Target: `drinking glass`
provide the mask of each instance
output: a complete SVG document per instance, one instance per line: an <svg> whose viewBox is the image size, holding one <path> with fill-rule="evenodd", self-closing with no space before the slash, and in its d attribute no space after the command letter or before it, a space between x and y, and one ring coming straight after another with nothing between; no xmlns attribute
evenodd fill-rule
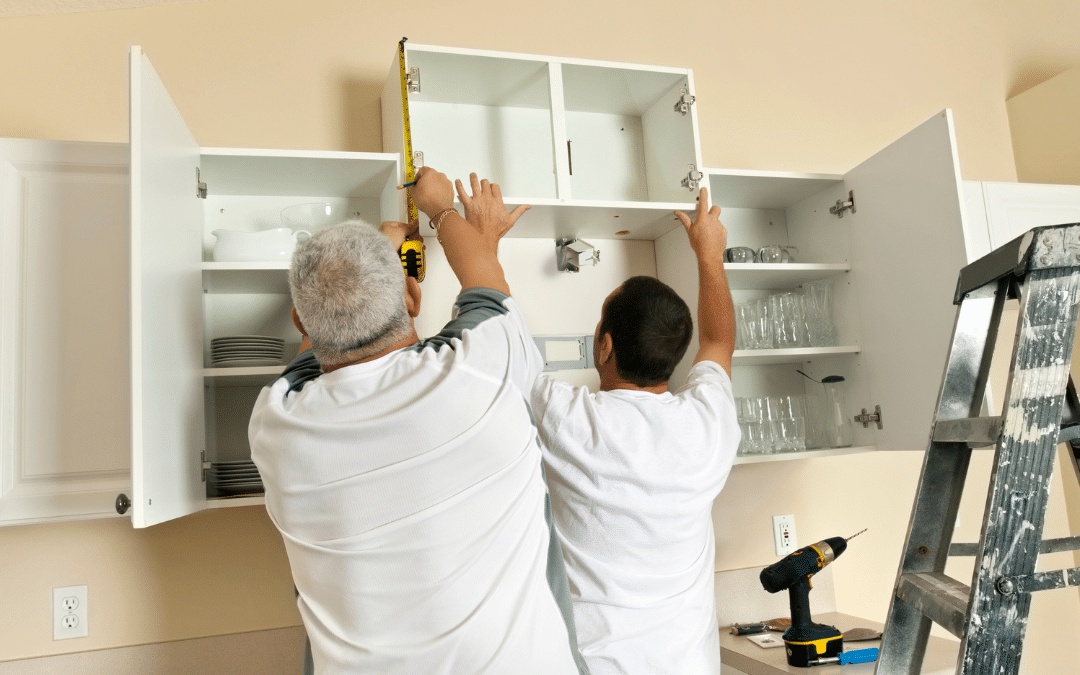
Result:
<svg viewBox="0 0 1080 675"><path fill-rule="evenodd" d="M726 249L724 258L727 262L738 263L751 263L755 262L755 252L752 248L746 247L733 247Z"/></svg>
<svg viewBox="0 0 1080 675"><path fill-rule="evenodd" d="M829 347L838 345L837 329L833 317L833 293L831 280L821 280L804 284L803 288L804 310L809 346L814 347Z"/></svg>
<svg viewBox="0 0 1080 675"><path fill-rule="evenodd" d="M770 296L768 312L771 319L775 347L781 349L805 347L809 346L803 309L803 294L792 292L785 292Z"/></svg>
<svg viewBox="0 0 1080 675"><path fill-rule="evenodd" d="M769 320L767 300L759 299L747 303L745 319L746 331L746 344L748 349L768 349L773 347L773 336L772 325Z"/></svg>

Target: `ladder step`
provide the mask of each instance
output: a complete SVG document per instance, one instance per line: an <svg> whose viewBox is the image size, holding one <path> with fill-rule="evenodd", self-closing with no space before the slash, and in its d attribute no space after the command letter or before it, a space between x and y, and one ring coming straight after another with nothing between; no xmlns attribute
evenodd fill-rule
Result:
<svg viewBox="0 0 1080 675"><path fill-rule="evenodd" d="M933 433L933 441L939 443L965 443L972 447L983 447L996 444L1002 432L1003 426L1003 418L998 416L948 420L939 420L934 424Z"/></svg>
<svg viewBox="0 0 1080 675"><path fill-rule="evenodd" d="M962 639L970 595L969 587L941 573L933 572L900 575L896 596L957 637Z"/></svg>
<svg viewBox="0 0 1080 675"><path fill-rule="evenodd" d="M935 422L933 430L933 441L937 443L963 443L973 448L995 445L1000 437L1003 427L1003 418L999 416L945 420ZM1072 441L1080 438L1080 424L1068 424L1060 428L1057 443L1062 443Z"/></svg>
<svg viewBox="0 0 1080 675"><path fill-rule="evenodd" d="M1039 554L1048 554L1066 551L1080 550L1080 537L1069 537L1067 538L1052 539L1040 541L1039 550ZM949 550L949 556L975 556L977 552L978 543L951 543Z"/></svg>

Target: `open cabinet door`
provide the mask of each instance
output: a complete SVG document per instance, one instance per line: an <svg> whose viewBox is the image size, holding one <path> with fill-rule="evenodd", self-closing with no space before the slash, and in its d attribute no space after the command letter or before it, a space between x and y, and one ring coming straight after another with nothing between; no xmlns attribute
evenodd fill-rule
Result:
<svg viewBox="0 0 1080 675"><path fill-rule="evenodd" d="M196 193L200 149L141 48L135 46L130 54L131 246L132 461L132 520L134 527L146 527L205 508L206 500L199 453L205 444L202 363L203 320L201 275L203 206Z"/></svg>
<svg viewBox="0 0 1080 675"><path fill-rule="evenodd" d="M850 217L852 271L858 280L859 312L862 318L862 364L868 370L870 401L849 401L853 408L881 406L883 429L877 432L876 445L880 450L926 450L957 310L952 302L960 269L967 263L964 234L962 194L951 112L946 110L933 117L845 175L846 188L853 191L856 210Z"/></svg>

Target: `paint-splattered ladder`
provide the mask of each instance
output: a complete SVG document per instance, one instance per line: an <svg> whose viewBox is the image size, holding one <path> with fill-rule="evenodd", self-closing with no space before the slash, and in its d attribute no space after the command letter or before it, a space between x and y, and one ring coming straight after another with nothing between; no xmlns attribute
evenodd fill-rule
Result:
<svg viewBox="0 0 1080 675"><path fill-rule="evenodd" d="M958 309L952 342L876 670L879 675L913 675L920 672L932 620L961 639L957 675L1015 675L1018 671L1032 591L1080 585L1080 568L1035 574L1038 553L1080 548L1080 537L1042 542L1043 524L1057 444L1069 441L1075 473L1080 452L1080 405L1069 375L1080 299L1080 224L1036 228L961 270L955 298ZM995 446L995 456L979 544L950 544L973 447ZM980 417L993 349L1006 299L1020 300L1015 345L1001 417ZM944 575L948 555L975 555L971 587Z"/></svg>

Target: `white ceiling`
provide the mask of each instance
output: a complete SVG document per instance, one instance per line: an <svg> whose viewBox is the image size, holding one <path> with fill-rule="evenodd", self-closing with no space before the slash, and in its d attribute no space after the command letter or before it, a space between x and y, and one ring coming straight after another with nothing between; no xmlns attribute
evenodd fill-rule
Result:
<svg viewBox="0 0 1080 675"><path fill-rule="evenodd" d="M0 0L0 17L20 16L119 9L168 4L206 1L204 0Z"/></svg>

